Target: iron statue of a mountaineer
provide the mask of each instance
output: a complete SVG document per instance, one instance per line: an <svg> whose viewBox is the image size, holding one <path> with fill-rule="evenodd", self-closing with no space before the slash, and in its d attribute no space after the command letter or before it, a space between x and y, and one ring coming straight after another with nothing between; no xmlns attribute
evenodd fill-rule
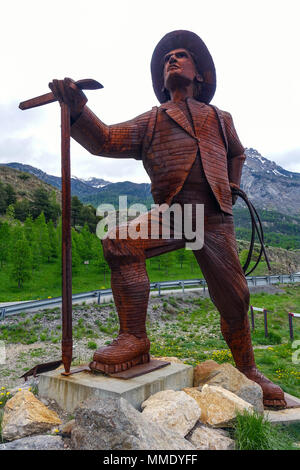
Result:
<svg viewBox="0 0 300 470"><path fill-rule="evenodd" d="M199 36L190 31L178 30L166 34L155 47L151 62L153 88L160 105L129 121L113 125L105 125L86 105L87 99L72 79L53 80L49 85L56 98L68 104L71 114L71 136L92 154L103 157L120 158L133 158L142 162L152 184L151 188L154 201L157 205L204 205L204 242L201 249L194 249L193 253L206 280L211 298L220 314L222 334L231 352L237 368L249 378L262 386L264 405L279 407L285 406L284 394L280 387L268 380L256 367L248 318L249 300L249 291L246 279L239 260L235 236L232 206L236 199L231 190L239 188L245 156L244 149L236 132L231 115L210 104L216 90L216 75L214 63L209 51ZM97 350L90 365L92 370L112 373L124 370L149 361L150 344L146 329L146 318L150 287L145 261L154 256L185 247L187 240L173 237L140 238L120 237L118 231L113 238L109 231L102 241L105 257L111 269L111 285L120 324L119 335L112 343ZM148 226L156 216L150 211L139 216L140 227ZM155 221L161 229L160 218Z"/></svg>

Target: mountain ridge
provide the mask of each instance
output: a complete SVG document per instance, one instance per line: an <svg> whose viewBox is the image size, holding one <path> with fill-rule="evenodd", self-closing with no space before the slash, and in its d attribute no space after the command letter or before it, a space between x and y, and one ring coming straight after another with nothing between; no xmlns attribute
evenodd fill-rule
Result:
<svg viewBox="0 0 300 470"><path fill-rule="evenodd" d="M252 148L248 148L244 151L247 157L243 169L241 183L241 187L247 194L254 206L259 209L272 210L287 214L293 214L300 215L300 173L292 172L286 170L274 162L264 157L256 150ZM113 183L99 178L93 177L85 179L72 176L71 181L71 187L72 195L78 196L81 201L85 203L90 203L96 207L102 203L118 204L118 197L123 194L128 196L128 204L137 203L145 203L149 208L153 201L151 193L151 185L148 183L135 183L130 181L126 181ZM19 163L15 162L12 163L2 164L21 171L33 174L45 182L59 189L61 188L61 178L56 176L50 175L37 168ZM241 207L242 203L238 201L237 207Z"/></svg>
<svg viewBox="0 0 300 470"><path fill-rule="evenodd" d="M274 162L265 158L256 150L252 148L247 148L245 152L247 157L244 165L242 174L241 187L245 192L255 207L267 210L275 210L282 213L289 214L295 214L300 215L300 173L293 172L286 170Z"/></svg>

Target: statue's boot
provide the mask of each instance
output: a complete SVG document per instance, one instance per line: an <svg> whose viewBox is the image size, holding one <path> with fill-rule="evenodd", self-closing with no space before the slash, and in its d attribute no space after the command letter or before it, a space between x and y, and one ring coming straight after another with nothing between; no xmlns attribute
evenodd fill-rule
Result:
<svg viewBox="0 0 300 470"><path fill-rule="evenodd" d="M282 408L286 407L286 402L284 397L284 393L280 387L269 380L257 369L255 362L251 338L248 316L244 318L244 322L240 329L236 329L236 327L231 327L222 317L221 322L221 330L225 340L231 350L237 369L247 377L260 385L263 392L263 402L265 406L271 407Z"/></svg>
<svg viewBox="0 0 300 470"><path fill-rule="evenodd" d="M112 343L99 349L94 353L93 360L89 365L92 370L108 373L114 373L126 370L136 365L149 362L150 358L149 352L150 348L150 342L147 337L146 328L146 317L150 286L149 279L145 267L145 262L129 265L120 265L116 268L112 265L111 274L111 283L115 304L119 315L120 329L118 337L112 341Z"/></svg>

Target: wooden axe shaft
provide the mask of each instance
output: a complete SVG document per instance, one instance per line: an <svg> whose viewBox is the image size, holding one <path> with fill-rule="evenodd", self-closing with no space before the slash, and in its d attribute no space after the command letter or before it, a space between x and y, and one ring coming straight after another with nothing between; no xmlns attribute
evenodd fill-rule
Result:
<svg viewBox="0 0 300 470"><path fill-rule="evenodd" d="M19 108L22 110L25 110L36 107L51 103L57 101L57 100L51 91L49 93L24 101L19 104ZM91 79L84 79L76 82L75 82L78 87L83 90L84 89L99 89L104 87L100 83L95 80Z"/></svg>
<svg viewBox="0 0 300 470"><path fill-rule="evenodd" d="M72 273L72 254L71 219L71 180L70 157L70 112L67 103L61 103L61 154L62 188L62 360L66 373L69 373L72 360Z"/></svg>

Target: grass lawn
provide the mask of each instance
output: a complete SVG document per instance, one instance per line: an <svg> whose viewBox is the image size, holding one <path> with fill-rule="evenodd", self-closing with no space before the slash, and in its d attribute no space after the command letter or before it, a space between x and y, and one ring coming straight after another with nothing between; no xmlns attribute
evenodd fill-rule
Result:
<svg viewBox="0 0 300 470"><path fill-rule="evenodd" d="M59 270L58 263L42 264L39 269L32 272L32 278L25 282L23 288L18 288L17 283L10 278L10 265L6 264L0 271L0 302L46 299L49 297L56 297L61 296L61 278ZM160 265L155 258L146 261L147 271L151 282L162 281L186 279L196 279L203 278L202 273L192 257L184 262L181 269L180 264L173 261L171 265L168 260L168 255L162 255ZM99 289L110 288L110 271L105 272L92 262L88 265L81 265L73 270L72 281L72 288L73 294ZM266 267L264 262L261 262L253 274L256 275L266 274Z"/></svg>
<svg viewBox="0 0 300 470"><path fill-rule="evenodd" d="M61 277L59 272L58 265L53 263L43 265L35 272L33 272L32 278L28 281L24 283L24 287L20 289L17 286L9 277L8 271L9 267L7 269L0 271L0 302L45 299L49 297L56 297L61 296ZM89 265L81 265L77 270L73 271L72 285L73 287L73 293L78 293L98 289L106 288L110 287L109 274L106 275L106 282L104 282L104 277L97 266L91 264Z"/></svg>

